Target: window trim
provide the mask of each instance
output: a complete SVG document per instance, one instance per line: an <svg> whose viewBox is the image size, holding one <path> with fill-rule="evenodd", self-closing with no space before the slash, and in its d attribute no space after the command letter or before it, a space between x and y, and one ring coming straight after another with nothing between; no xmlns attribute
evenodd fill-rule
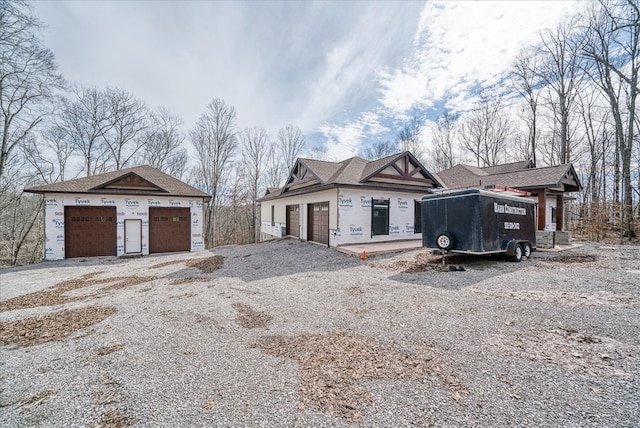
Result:
<svg viewBox="0 0 640 428"><path fill-rule="evenodd" d="M390 212L390 199L378 199L372 198L371 211L371 237L376 236L389 236ZM375 233L374 228L374 221L376 210L376 205L384 205L386 208L386 220L385 229L383 233Z"/></svg>

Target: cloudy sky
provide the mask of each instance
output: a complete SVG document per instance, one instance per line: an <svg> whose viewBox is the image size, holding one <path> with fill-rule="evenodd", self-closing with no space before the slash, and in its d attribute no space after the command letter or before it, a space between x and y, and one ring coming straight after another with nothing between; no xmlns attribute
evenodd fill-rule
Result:
<svg viewBox="0 0 640 428"><path fill-rule="evenodd" d="M61 71L69 81L86 86L115 86L128 90L152 107L164 106L182 117L188 132L213 98L222 98L237 109L239 127L263 126L274 136L287 122L300 126L307 137L307 148L323 147L331 160L343 160L358 153L359 149L375 141L394 138L402 124L414 114L425 120L434 120L445 107L458 112L469 108L478 88L499 82L516 52L535 41L540 30L554 26L564 15L577 12L579 1L506 1L348 2L168 1L36 1L35 12L47 25L45 44L54 51Z"/></svg>

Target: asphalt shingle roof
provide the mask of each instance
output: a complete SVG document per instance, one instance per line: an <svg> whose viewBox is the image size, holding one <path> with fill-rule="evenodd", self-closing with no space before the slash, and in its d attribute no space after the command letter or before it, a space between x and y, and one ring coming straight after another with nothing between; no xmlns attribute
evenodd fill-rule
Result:
<svg viewBox="0 0 640 428"><path fill-rule="evenodd" d="M319 186L343 185L352 186L373 185L381 187L389 186L388 184L377 182L368 182L365 180L396 160L408 155L413 156L408 152L401 152L379 159L370 161L356 156L340 162L321 161L312 159L303 158L299 158L298 161L307 167L320 181ZM270 189L261 200L272 199L284 193ZM435 188L441 185L437 178L422 167L428 176L432 177ZM318 189L316 185L298 191L304 192ZM411 184L406 184L407 188L411 188Z"/></svg>
<svg viewBox="0 0 640 428"><path fill-rule="evenodd" d="M573 172L573 168L571 164L564 164L555 166L538 168L526 168L526 164L524 164L525 169L492 174L487 172L486 168L478 168L460 164L448 169L441 171L437 174L445 185L450 189L474 187L482 187L490 185L499 185L521 189L544 188L550 188L563 187L563 179L569 171ZM575 177L579 188L581 187L577 177Z"/></svg>
<svg viewBox="0 0 640 428"><path fill-rule="evenodd" d="M26 192L37 193L84 193L107 194L141 194L163 196L176 196L187 197L210 198L209 195L157 169L147 165L143 165L96 175L64 181L25 189ZM100 187L124 177L133 173L163 190L146 190L142 189L138 190L122 189L100 189Z"/></svg>

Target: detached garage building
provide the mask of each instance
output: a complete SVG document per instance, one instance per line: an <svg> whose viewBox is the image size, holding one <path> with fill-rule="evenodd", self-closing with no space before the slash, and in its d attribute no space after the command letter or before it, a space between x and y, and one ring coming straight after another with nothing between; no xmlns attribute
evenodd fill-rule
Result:
<svg viewBox="0 0 640 428"><path fill-rule="evenodd" d="M107 173L25 189L26 192L43 194L45 201L45 260L54 260L79 257L111 256L204 250L204 243L202 233L204 203L211 199L207 194L150 166L140 166Z"/></svg>

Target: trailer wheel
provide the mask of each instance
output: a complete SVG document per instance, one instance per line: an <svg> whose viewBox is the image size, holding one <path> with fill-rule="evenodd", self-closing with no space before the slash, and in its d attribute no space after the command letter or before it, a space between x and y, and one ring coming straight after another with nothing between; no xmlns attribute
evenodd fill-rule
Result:
<svg viewBox="0 0 640 428"><path fill-rule="evenodd" d="M520 262L522 260L523 254L523 248L521 244L517 244L514 250L513 256L512 257L512 261L516 262Z"/></svg>
<svg viewBox="0 0 640 428"><path fill-rule="evenodd" d="M527 259L531 259L532 252L532 248L530 244L528 243L524 243L523 246L523 257L526 257Z"/></svg>
<svg viewBox="0 0 640 428"><path fill-rule="evenodd" d="M448 250L452 248L453 248L454 244L455 244L453 236L449 233L448 232L444 232L437 236L436 243L439 248L443 250Z"/></svg>

